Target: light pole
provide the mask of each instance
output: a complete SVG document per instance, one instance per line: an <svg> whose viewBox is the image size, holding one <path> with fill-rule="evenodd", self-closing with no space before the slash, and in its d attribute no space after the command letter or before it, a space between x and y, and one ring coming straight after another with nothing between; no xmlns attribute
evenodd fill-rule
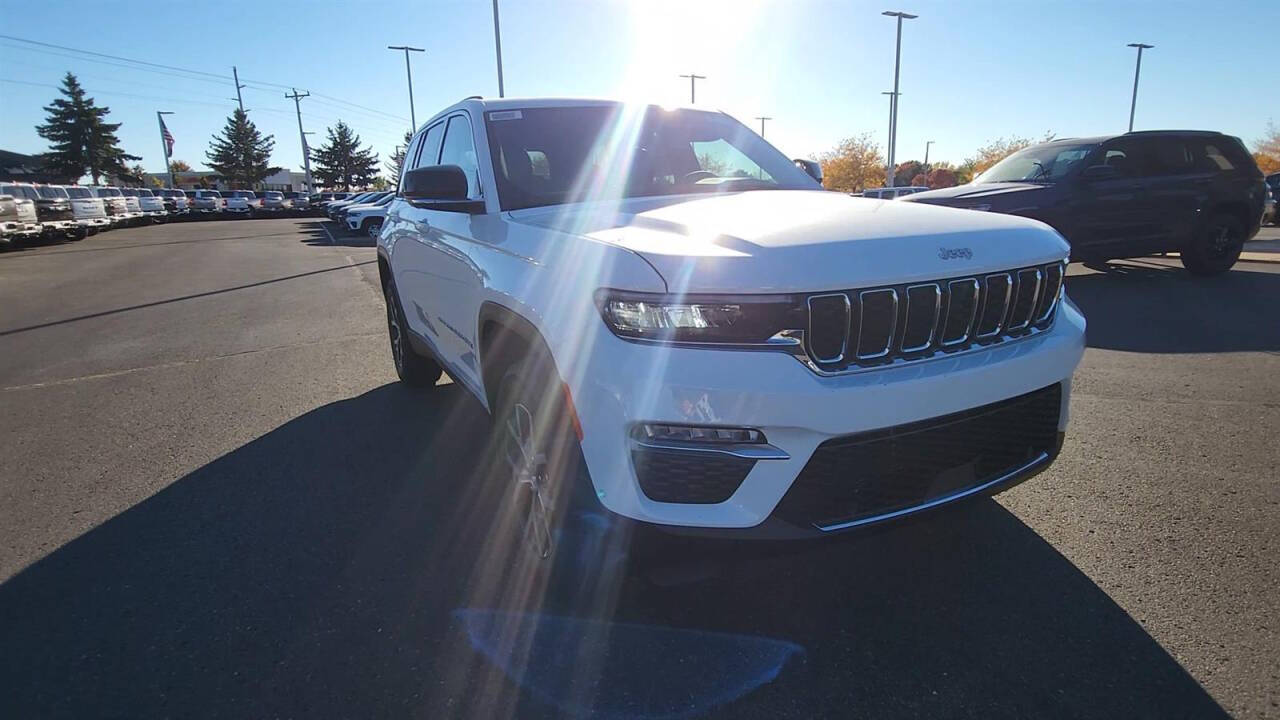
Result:
<svg viewBox="0 0 1280 720"><path fill-rule="evenodd" d="M696 80L701 79L706 79L706 76L703 76L691 73L687 75L680 75L681 78L690 78L691 99L690 104L695 104L696 90Z"/></svg>
<svg viewBox="0 0 1280 720"><path fill-rule="evenodd" d="M926 143L926 151L924 157L924 166L927 172L929 165L928 159L930 147L935 141L929 139Z"/></svg>
<svg viewBox="0 0 1280 720"><path fill-rule="evenodd" d="M169 161L173 140L172 136L168 131L163 122L162 115L175 114L170 111L157 111L157 118L162 141L162 145L166 168L166 173L169 179L169 187L176 189L176 185Z"/></svg>
<svg viewBox="0 0 1280 720"><path fill-rule="evenodd" d="M498 0L493 0L492 4L493 8L493 12L495 43L497 65L498 87L499 99L504 97L503 67L502 62Z"/></svg>
<svg viewBox="0 0 1280 720"><path fill-rule="evenodd" d="M893 188L894 182L895 152L896 148L897 100L899 92L900 61L902 28L902 20L907 19L914 19L919 16L899 11L884 11L882 15L895 17L897 21L897 32L893 95L891 115L891 129L888 152L888 162L889 168L888 172L887 187Z"/></svg>
<svg viewBox="0 0 1280 720"><path fill-rule="evenodd" d="M1142 54L1144 49L1150 49L1154 47L1153 45L1138 43L1131 43L1127 46L1137 48L1137 55L1134 81L1129 122L1128 131L1132 133L1136 106L1136 100L1141 64Z"/></svg>
<svg viewBox="0 0 1280 720"><path fill-rule="evenodd" d="M761 126L760 135L763 140L765 133L765 122L774 118L767 116L758 116L754 118L760 121Z"/></svg>
<svg viewBox="0 0 1280 720"><path fill-rule="evenodd" d="M887 150L893 145L895 139L894 136L895 131L894 120L896 109L896 100L899 94L892 91L884 91L880 94L889 96L889 125L888 138L886 146L887 152L887 183L886 187L893 187L894 175L895 168L892 159L891 150Z"/></svg>
<svg viewBox="0 0 1280 720"><path fill-rule="evenodd" d="M403 51L405 55L406 68L411 115L411 134L416 131L416 118L414 104L412 84L412 79L409 55L410 52L424 52L425 49L407 46L386 46L390 49Z"/></svg>

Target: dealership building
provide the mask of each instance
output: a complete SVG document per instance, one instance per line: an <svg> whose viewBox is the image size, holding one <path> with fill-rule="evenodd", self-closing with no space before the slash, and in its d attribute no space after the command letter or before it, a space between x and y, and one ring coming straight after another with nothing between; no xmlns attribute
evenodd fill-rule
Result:
<svg viewBox="0 0 1280 720"><path fill-rule="evenodd" d="M184 171L174 173L177 188L186 190L203 189L225 190L230 188L229 184L216 173L212 171ZM263 180L256 189L286 191L307 191L305 173L293 171L285 168ZM163 173L146 173L144 186L154 188L158 184L169 187L169 177Z"/></svg>

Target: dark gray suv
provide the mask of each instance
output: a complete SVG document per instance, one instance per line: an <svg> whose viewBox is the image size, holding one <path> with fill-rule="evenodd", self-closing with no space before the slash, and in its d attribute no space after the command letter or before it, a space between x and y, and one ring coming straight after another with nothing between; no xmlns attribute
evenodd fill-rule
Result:
<svg viewBox="0 0 1280 720"><path fill-rule="evenodd" d="M1208 131L1145 131L1116 136L1057 140L1026 148L1002 160L967 185L916 194L901 199L905 202L919 202L1020 215L1043 221L1058 230L1070 243L1072 260L1099 261L1173 251L1180 252L1183 265L1195 275L1214 275L1232 268L1245 242L1259 231L1266 191L1261 171L1238 138Z"/></svg>

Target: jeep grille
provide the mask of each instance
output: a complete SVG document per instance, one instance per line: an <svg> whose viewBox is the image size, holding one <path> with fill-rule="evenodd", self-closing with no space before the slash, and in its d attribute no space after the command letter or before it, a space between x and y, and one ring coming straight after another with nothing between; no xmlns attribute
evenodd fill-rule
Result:
<svg viewBox="0 0 1280 720"><path fill-rule="evenodd" d="M1060 262L1005 271L908 284L816 294L807 299L809 318L804 347L810 364L821 373L835 373L933 357L1033 334L1048 327L1054 318L1063 281L1064 264Z"/></svg>

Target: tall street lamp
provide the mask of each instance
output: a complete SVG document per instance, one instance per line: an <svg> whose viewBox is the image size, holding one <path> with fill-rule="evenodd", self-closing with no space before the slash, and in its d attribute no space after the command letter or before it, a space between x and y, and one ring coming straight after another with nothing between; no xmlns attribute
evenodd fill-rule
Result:
<svg viewBox="0 0 1280 720"><path fill-rule="evenodd" d="M425 49L407 46L388 46L388 49L404 51L405 55L406 70L408 81L408 86L412 125L411 134L416 131L416 118L414 106L411 72L409 54L411 52L424 52Z"/></svg>
<svg viewBox="0 0 1280 720"><path fill-rule="evenodd" d="M1136 100L1143 50L1153 48L1153 45L1140 43L1131 43L1126 46L1137 48L1137 55L1134 81L1129 122L1128 131L1132 133L1136 106Z"/></svg>
<svg viewBox="0 0 1280 720"><path fill-rule="evenodd" d="M498 86L498 92L499 98L504 98L503 69L501 47L498 0L493 0L492 4L493 8L493 12L495 44L497 64Z"/></svg>
<svg viewBox="0 0 1280 720"><path fill-rule="evenodd" d="M888 170L887 187L894 187L894 176L896 141L897 109L897 101L899 90L900 60L902 29L902 23L904 19L914 19L919 16L899 11L884 11L882 15L897 18L897 34L895 60L894 85L893 89L891 117L891 129L888 152Z"/></svg>
<svg viewBox="0 0 1280 720"><path fill-rule="evenodd" d="M897 97L900 94L892 91L884 91L880 94L888 96L890 100L889 107L889 128L888 137L886 145L887 153L887 183L886 187L893 187L895 169L890 148L893 144L895 140L894 135L895 131L894 124Z"/></svg>
<svg viewBox="0 0 1280 720"><path fill-rule="evenodd" d="M929 165L928 159L930 147L935 141L929 139L926 143L926 151L924 157L924 165L927 171Z"/></svg>

